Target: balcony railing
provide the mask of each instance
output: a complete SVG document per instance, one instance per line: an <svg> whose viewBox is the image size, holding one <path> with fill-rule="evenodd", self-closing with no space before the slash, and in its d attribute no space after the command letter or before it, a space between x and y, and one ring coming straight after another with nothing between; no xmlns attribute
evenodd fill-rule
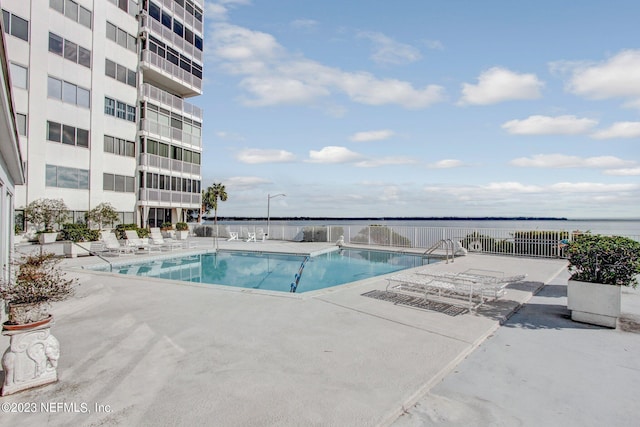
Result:
<svg viewBox="0 0 640 427"><path fill-rule="evenodd" d="M198 121L202 122L203 114L202 110L198 107L185 101L181 98L147 83L144 83L140 89L140 96L148 98L158 102L160 104L173 108L182 112L182 115L189 115L198 119Z"/></svg>
<svg viewBox="0 0 640 427"><path fill-rule="evenodd" d="M197 208L201 207L201 195L196 193L188 193L165 190L150 189L146 188L142 188L138 190L139 202L155 202L174 207Z"/></svg>
<svg viewBox="0 0 640 427"><path fill-rule="evenodd" d="M185 174L195 175L200 177L201 171L201 165L181 161L147 153L141 153L139 156L139 165L142 166L152 167Z"/></svg>
<svg viewBox="0 0 640 427"><path fill-rule="evenodd" d="M194 147L201 148L201 144L202 138L182 131L166 125L163 125L157 122L146 119L141 119L139 130L143 131L152 136L168 139L171 142L175 142L184 145L189 145Z"/></svg>
<svg viewBox="0 0 640 427"><path fill-rule="evenodd" d="M195 59L202 64L203 53L198 49L170 29L164 26L159 22L155 20L145 13L142 16L142 28L148 30L159 39L166 43L171 43L172 47L186 54ZM184 10L182 15L191 16L188 14L184 14ZM199 32L202 33L202 29L200 28ZM199 23L194 18L193 21ZM176 4L177 8L181 8Z"/></svg>
<svg viewBox="0 0 640 427"><path fill-rule="evenodd" d="M196 89L198 92L202 92L202 80L176 65L171 62L148 50L142 50L142 62L146 63L167 73L171 76L181 81L186 85Z"/></svg>

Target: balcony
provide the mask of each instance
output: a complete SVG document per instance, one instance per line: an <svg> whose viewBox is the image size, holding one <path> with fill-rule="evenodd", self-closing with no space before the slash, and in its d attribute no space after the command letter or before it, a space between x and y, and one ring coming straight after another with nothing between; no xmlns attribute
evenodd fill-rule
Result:
<svg viewBox="0 0 640 427"><path fill-rule="evenodd" d="M186 24L197 30L201 35L203 30L203 23L197 20L190 14L185 12L184 8L179 5L172 0L162 0L164 7L168 9L173 11L173 15ZM203 1L196 0L193 2L199 5L202 10L203 8Z"/></svg>
<svg viewBox="0 0 640 427"><path fill-rule="evenodd" d="M201 165L181 161L147 153L141 153L139 156L139 166L162 169L178 173L185 174L194 175L200 178L201 170Z"/></svg>
<svg viewBox="0 0 640 427"><path fill-rule="evenodd" d="M167 60L148 50L141 51L141 67L143 71L144 80L156 82L158 86L166 87L171 91L183 97L197 96L202 94L202 80Z"/></svg>
<svg viewBox="0 0 640 427"><path fill-rule="evenodd" d="M157 38L165 43L169 43L175 49L191 57L201 64L203 61L203 52L198 49L170 29L164 26L159 22L144 13L141 17L141 21L142 29L148 31ZM181 8L176 4L176 8ZM200 28L200 34L203 32ZM199 22L194 20L194 22L200 23Z"/></svg>
<svg viewBox="0 0 640 427"><path fill-rule="evenodd" d="M138 204L148 206L163 206L187 208L201 208L201 195L196 193L187 193L165 190L150 189L146 188L142 188L138 190Z"/></svg>
<svg viewBox="0 0 640 427"><path fill-rule="evenodd" d="M158 138L162 138L168 142L174 143L174 145L180 145L201 148L202 138L182 131L181 130L146 119L141 119L140 122L139 130L150 136Z"/></svg>
<svg viewBox="0 0 640 427"><path fill-rule="evenodd" d="M149 99L155 101L163 106L167 106L175 110L180 111L182 116L190 116L198 121L202 124L203 114L202 110L198 107L185 101L181 98L174 95L147 83L144 83L140 88L140 97Z"/></svg>

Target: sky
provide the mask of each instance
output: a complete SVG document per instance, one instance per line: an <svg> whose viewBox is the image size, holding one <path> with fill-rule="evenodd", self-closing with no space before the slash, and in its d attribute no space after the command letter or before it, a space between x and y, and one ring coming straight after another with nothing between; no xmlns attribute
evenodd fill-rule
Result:
<svg viewBox="0 0 640 427"><path fill-rule="evenodd" d="M219 204L219 216L276 217L484 217L640 218L640 7L638 0L539 0L532 2L505 0L321 0L205 0L205 54L203 95L188 100L204 109L203 142L203 189L214 183L224 183L229 199Z"/></svg>

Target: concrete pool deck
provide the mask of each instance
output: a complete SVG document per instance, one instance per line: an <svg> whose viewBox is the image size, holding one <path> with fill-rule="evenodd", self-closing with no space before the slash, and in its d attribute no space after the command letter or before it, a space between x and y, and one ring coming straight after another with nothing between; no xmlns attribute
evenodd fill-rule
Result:
<svg viewBox="0 0 640 427"><path fill-rule="evenodd" d="M22 426L41 425L218 425L225 426L274 425L388 425L396 422L427 426L434 418L422 409L433 399L429 391L447 384L456 367L479 347L491 348L493 339L486 339L542 286L562 277L566 264L564 260L468 255L447 264L443 262L427 266L435 271L459 272L472 267L504 271L506 275L528 273L527 281L509 286L507 296L474 312L456 316L398 305L361 296L368 291L387 287L383 276L321 291L299 294L279 293L185 283L68 269L81 283L73 299L55 304L53 333L60 342L59 381L51 385L0 398L0 403L25 402L87 404L91 413L2 413L0 425ZM219 248L301 253L324 251L335 247L326 243L259 242L255 243L220 241ZM566 328L560 338L570 342L576 333L623 334L622 340L637 344L640 335L600 329ZM542 358L569 358L567 346L547 348ZM63 268L98 262L95 256L64 260ZM173 252L177 254L214 247L211 239L195 239L197 248ZM149 258L149 254L108 258L115 261ZM8 347L8 337L0 337L0 350ZM637 356L632 365L639 372ZM96 412L96 405L110 409Z"/></svg>

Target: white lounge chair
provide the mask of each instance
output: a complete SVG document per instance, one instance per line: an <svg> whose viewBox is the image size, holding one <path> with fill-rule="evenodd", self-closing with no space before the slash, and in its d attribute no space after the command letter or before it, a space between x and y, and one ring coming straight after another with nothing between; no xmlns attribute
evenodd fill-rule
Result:
<svg viewBox="0 0 640 427"><path fill-rule="evenodd" d="M248 232L247 234L248 236L246 242L256 242L256 232Z"/></svg>
<svg viewBox="0 0 640 427"><path fill-rule="evenodd" d="M227 240L229 241L238 240L239 234L238 232L229 232L230 237Z"/></svg>
<svg viewBox="0 0 640 427"><path fill-rule="evenodd" d="M154 245L161 248L166 248L172 250L184 247L183 246L183 242L179 242L173 239L163 237L161 232L159 228L151 228L150 231L149 241L151 245Z"/></svg>
<svg viewBox="0 0 640 427"><path fill-rule="evenodd" d="M124 253L127 254L131 254L135 252L135 248L127 245L122 245L118 240L116 236L111 232L103 232L101 236L101 240L104 245L104 247L108 253L114 253L118 255L118 256Z"/></svg>
<svg viewBox="0 0 640 427"><path fill-rule="evenodd" d="M134 250L145 250L150 253L153 249L162 250L159 246L152 245L147 242L145 242L140 238L135 230L125 230L126 241L125 241L127 246L134 248Z"/></svg>

